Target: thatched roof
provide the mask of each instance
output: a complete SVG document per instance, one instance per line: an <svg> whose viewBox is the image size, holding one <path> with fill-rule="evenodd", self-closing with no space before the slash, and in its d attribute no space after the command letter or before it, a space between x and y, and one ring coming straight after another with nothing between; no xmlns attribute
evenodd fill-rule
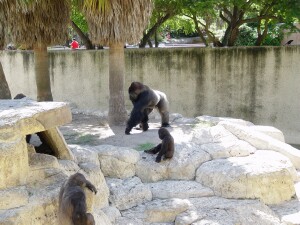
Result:
<svg viewBox="0 0 300 225"><path fill-rule="evenodd" d="M68 30L67 30L70 18L69 16L70 10L70 0L37 0L31 1L17 0L18 4L14 9L9 11L9 14L7 19L7 23L10 33L12 37L12 41L19 44L23 44L31 46L42 45L49 45L63 43L65 42L67 38ZM10 0L0 0L1 1L12 1Z"/></svg>
<svg viewBox="0 0 300 225"><path fill-rule="evenodd" d="M88 23L92 41L98 44L108 45L111 43L138 43L142 36L144 30L147 26L152 12L152 0L109 0L103 11L99 5L100 4L96 4L90 5L86 4L81 8L86 17ZM100 2L96 0L94 1L88 1L91 2Z"/></svg>
<svg viewBox="0 0 300 225"><path fill-rule="evenodd" d="M7 44L8 40L7 21L8 15L11 10L15 8L16 8L17 5L15 0L0 0L0 49L1 49Z"/></svg>

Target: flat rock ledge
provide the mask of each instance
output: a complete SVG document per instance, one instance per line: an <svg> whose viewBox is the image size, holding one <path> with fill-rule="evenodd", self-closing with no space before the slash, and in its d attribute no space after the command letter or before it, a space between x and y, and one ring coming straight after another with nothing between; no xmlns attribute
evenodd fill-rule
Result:
<svg viewBox="0 0 300 225"><path fill-rule="evenodd" d="M239 119L204 116L193 118L185 118L177 116L173 121L172 127L168 128L175 140L175 154L172 159L156 163L155 156L130 148L110 145L87 146L69 145L75 160L57 159L56 157L36 155L28 145L28 154L30 181L27 185L14 185L0 190L0 225L14 224L25 225L57 224L58 191L61 185L70 175L78 171L82 172L98 188L98 194L94 195L87 191L88 211L93 213L97 225L204 225L208 224L229 225L291 225L300 224L299 207L299 194L300 190L298 165L300 158L299 151L284 142L284 137L281 131L271 127L257 126L249 122ZM189 124L182 127L186 120Z"/></svg>

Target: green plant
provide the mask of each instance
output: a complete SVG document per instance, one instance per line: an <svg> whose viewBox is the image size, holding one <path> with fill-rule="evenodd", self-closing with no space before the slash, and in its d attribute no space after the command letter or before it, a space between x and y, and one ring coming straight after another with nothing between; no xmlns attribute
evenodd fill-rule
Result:
<svg viewBox="0 0 300 225"><path fill-rule="evenodd" d="M77 139L76 138L75 144L85 144L91 142L95 139L95 135L88 134L84 135L86 134L80 134Z"/></svg>
<svg viewBox="0 0 300 225"><path fill-rule="evenodd" d="M143 144L139 144L135 149L138 151L143 151L149 149L150 149L156 146L157 145L155 145L152 143L145 143Z"/></svg>
<svg viewBox="0 0 300 225"><path fill-rule="evenodd" d="M284 36L282 28L278 25L271 25L269 29L269 31L267 35L262 44L262 45L269 46L280 46Z"/></svg>
<svg viewBox="0 0 300 225"><path fill-rule="evenodd" d="M235 44L237 46L254 46L256 41L257 35L256 29L247 25L244 25L240 27L239 36Z"/></svg>

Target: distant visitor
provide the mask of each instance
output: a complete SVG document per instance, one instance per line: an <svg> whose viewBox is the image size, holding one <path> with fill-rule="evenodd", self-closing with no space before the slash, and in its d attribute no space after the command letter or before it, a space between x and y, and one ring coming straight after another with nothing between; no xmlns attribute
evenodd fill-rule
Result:
<svg viewBox="0 0 300 225"><path fill-rule="evenodd" d="M79 43L75 40L77 39L73 38L71 44L70 45L71 49L78 49L79 47Z"/></svg>

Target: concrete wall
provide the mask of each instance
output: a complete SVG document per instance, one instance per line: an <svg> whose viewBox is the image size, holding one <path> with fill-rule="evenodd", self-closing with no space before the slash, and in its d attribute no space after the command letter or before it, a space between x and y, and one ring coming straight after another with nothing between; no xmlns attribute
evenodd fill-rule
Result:
<svg viewBox="0 0 300 225"><path fill-rule="evenodd" d="M283 131L289 143L300 144L300 99L300 46L283 47L268 48L262 47L240 48L203 48L141 49L126 49L126 71L125 96L128 97L127 88L132 81L140 81L155 89L163 90L168 96L170 102L171 112L177 112L187 116L209 115L216 116L227 116L244 119L259 124L275 126ZM53 96L55 101L69 101L74 103L80 108L106 111L108 107L108 50L99 51L50 51L50 71ZM36 98L33 57L32 52L5 51L0 54L0 58L13 96L21 92L33 98ZM128 110L132 109L131 103L127 99L126 106Z"/></svg>

